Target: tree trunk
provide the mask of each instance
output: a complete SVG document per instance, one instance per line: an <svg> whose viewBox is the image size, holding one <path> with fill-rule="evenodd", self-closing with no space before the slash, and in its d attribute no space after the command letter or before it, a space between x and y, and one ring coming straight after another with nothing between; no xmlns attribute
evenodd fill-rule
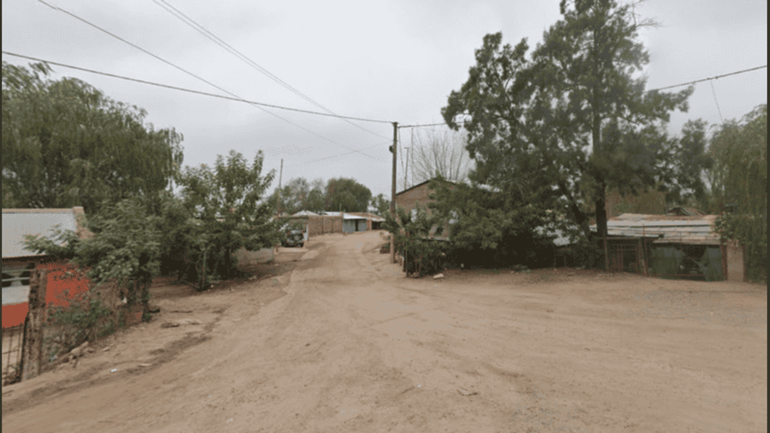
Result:
<svg viewBox="0 0 770 433"><path fill-rule="evenodd" d="M605 204L606 188L603 180L597 192L597 199L595 203L596 218L597 228L597 233L598 237L602 238L607 236L608 229L607 228L607 218Z"/></svg>
<svg viewBox="0 0 770 433"><path fill-rule="evenodd" d="M229 247L228 247L226 248L225 249L225 280L229 280L230 276L231 251Z"/></svg>

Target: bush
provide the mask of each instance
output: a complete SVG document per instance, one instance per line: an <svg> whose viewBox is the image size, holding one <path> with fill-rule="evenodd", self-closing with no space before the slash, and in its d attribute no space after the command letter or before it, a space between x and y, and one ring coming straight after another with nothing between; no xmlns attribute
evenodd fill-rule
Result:
<svg viewBox="0 0 770 433"><path fill-rule="evenodd" d="M405 269L407 274L416 273L421 277L425 275L432 275L440 272L445 269L444 264L446 253L446 246L444 242L431 238L435 235L441 235L443 222L440 218L428 215L427 210L418 205L413 216L398 208L398 222L388 213L383 227L395 236L395 248L405 259Z"/></svg>
<svg viewBox="0 0 770 433"><path fill-rule="evenodd" d="M45 352L51 360L60 354L68 352L86 341L94 341L99 338L112 334L117 329L119 316L115 311L104 305L98 293L87 292L70 299L69 306L50 306L47 311L46 336L44 340Z"/></svg>

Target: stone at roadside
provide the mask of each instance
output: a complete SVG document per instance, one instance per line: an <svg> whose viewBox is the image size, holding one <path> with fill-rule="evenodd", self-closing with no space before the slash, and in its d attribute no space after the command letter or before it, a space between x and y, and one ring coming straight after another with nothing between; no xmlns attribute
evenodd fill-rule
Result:
<svg viewBox="0 0 770 433"><path fill-rule="evenodd" d="M434 275L433 279L443 279L444 277L443 273L441 273Z"/></svg>
<svg viewBox="0 0 770 433"><path fill-rule="evenodd" d="M70 362L75 359L82 356L84 353L88 345L88 341L86 341L76 348L71 350L68 355L69 355L69 360Z"/></svg>
<svg viewBox="0 0 770 433"><path fill-rule="evenodd" d="M195 319L179 319L181 320L177 320L169 322L165 322L161 324L161 328L180 327L178 326L187 325L199 325L203 323L199 320Z"/></svg>

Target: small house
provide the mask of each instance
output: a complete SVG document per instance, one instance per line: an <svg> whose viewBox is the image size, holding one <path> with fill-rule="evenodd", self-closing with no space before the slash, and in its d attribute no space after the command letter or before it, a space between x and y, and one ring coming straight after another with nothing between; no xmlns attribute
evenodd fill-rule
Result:
<svg viewBox="0 0 770 433"><path fill-rule="evenodd" d="M743 249L732 242L723 242L720 237L714 230L714 223L719 216L713 215L665 215L623 214L609 220L607 238L603 240L605 252L605 266L608 270L634 272L652 276L704 279L708 281L725 280L744 281ZM596 225L592 225L591 229L596 232Z"/></svg>
<svg viewBox="0 0 770 433"><path fill-rule="evenodd" d="M67 293L72 295L89 290L89 281L75 272L76 268L65 261L55 260L50 257L27 250L23 243L27 235L36 235L51 236L55 228L75 231L80 237L88 237L89 233L81 224L79 219L84 215L83 207L76 207L69 209L2 209L2 328L23 324L27 314L31 271L44 268L48 271L46 283L46 304L67 305Z"/></svg>

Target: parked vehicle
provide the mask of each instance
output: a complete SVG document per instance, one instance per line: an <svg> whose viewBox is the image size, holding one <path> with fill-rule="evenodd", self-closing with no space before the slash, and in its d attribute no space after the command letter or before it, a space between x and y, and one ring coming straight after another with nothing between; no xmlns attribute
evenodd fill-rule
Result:
<svg viewBox="0 0 770 433"><path fill-rule="evenodd" d="M304 233L300 230L295 229L291 229L286 231L286 235L283 240L282 245L286 247L298 247L296 246L303 247L304 245Z"/></svg>

